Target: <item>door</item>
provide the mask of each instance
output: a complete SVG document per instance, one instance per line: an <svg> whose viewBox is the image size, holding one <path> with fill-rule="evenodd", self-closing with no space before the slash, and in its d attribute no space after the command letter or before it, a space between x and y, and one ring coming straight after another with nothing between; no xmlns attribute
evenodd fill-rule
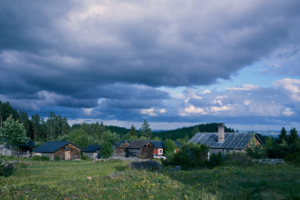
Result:
<svg viewBox="0 0 300 200"><path fill-rule="evenodd" d="M65 151L65 160L70 160L70 151Z"/></svg>

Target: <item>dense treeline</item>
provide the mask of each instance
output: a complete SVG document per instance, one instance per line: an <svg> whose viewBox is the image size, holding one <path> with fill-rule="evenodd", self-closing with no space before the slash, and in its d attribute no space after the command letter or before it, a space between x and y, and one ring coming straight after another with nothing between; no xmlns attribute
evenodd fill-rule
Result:
<svg viewBox="0 0 300 200"><path fill-rule="evenodd" d="M218 132L218 123L211 123L207 124L200 124L193 126L180 128L173 130L167 131L155 132L153 133L153 137L158 137L162 139L162 140L169 139L175 140L180 139L187 137L190 138L197 132ZM235 130L230 128L227 128L225 125L225 132L235 132Z"/></svg>

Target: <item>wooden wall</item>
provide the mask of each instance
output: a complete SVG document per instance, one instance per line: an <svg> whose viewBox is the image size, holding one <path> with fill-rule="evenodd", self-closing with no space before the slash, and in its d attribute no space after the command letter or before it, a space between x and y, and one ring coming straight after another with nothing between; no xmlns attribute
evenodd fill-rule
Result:
<svg viewBox="0 0 300 200"><path fill-rule="evenodd" d="M148 143L142 148L140 156L141 155L143 157L150 159L154 158L153 157L154 147L152 144Z"/></svg>
<svg viewBox="0 0 300 200"><path fill-rule="evenodd" d="M57 156L58 156L62 159L60 160L64 160L66 159L65 156L65 152L68 151L70 152L70 160L80 159L80 149L73 145L69 143L69 144L66 145L54 153L54 157ZM66 149L64 148L69 147L69 149Z"/></svg>
<svg viewBox="0 0 300 200"><path fill-rule="evenodd" d="M118 157L126 157L126 154L125 149L130 143L127 142L127 143L122 144L122 145L115 149L114 148L113 156Z"/></svg>

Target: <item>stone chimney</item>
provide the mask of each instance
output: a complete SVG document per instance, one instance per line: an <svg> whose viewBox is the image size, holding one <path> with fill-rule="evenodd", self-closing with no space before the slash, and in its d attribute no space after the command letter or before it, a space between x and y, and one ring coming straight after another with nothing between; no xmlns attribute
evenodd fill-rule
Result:
<svg viewBox="0 0 300 200"><path fill-rule="evenodd" d="M147 138L150 143L151 139L151 138L149 137Z"/></svg>
<svg viewBox="0 0 300 200"><path fill-rule="evenodd" d="M218 126L218 142L223 142L225 138L224 127L224 123L219 123Z"/></svg>

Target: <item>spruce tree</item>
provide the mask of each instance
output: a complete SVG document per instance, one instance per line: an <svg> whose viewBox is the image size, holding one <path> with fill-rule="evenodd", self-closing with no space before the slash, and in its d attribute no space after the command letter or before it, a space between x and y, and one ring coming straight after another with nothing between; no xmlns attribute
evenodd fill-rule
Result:
<svg viewBox="0 0 300 200"><path fill-rule="evenodd" d="M147 138L149 137L152 138L152 135L150 126L146 120L144 120L144 122L141 128L140 127L140 132L141 136L143 136Z"/></svg>
<svg viewBox="0 0 300 200"><path fill-rule="evenodd" d="M283 141L288 142L288 138L287 133L284 127L283 127L280 134L279 135L279 143L283 143Z"/></svg>
<svg viewBox="0 0 300 200"><path fill-rule="evenodd" d="M299 142L299 137L295 128L294 128L290 130L289 139L288 140L289 144L295 144Z"/></svg>
<svg viewBox="0 0 300 200"><path fill-rule="evenodd" d="M131 126L130 135L132 136L136 136L137 138L137 134L136 129L134 125Z"/></svg>

